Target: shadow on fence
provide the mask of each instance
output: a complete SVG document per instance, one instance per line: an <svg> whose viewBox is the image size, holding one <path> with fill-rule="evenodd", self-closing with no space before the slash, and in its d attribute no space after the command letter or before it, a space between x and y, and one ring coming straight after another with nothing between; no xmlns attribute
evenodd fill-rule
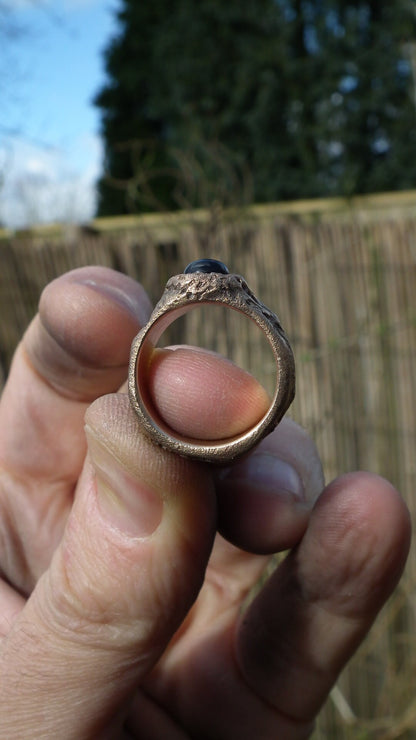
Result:
<svg viewBox="0 0 416 740"><path fill-rule="evenodd" d="M75 267L90 264L106 265L141 280L153 300L157 300L168 278L202 255L223 260L232 271L242 274L256 294L278 314L293 344L297 365L297 395L290 413L313 435L321 454L327 479L354 468L369 469L387 477L402 491L413 515L416 508L416 195L410 196L401 210L394 199L364 201L356 208L303 207L283 210L271 207L253 208L239 214L201 213L147 217L94 223L86 229L53 232L46 230L0 239L0 370L5 379L14 348L35 311L42 288L56 276ZM318 722L315 738L416 738L416 701L413 688L416 665L414 590L416 579L416 555L413 549L404 579L349 669L345 671ZM268 387L273 379L273 364L264 353L262 336L239 324L239 329L205 319L203 313L193 312L186 326L175 328L174 341L204 342L248 368Z"/></svg>

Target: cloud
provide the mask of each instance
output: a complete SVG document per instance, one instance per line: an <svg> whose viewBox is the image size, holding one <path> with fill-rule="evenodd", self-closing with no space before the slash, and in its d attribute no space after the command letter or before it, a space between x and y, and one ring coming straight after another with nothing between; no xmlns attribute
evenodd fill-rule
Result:
<svg viewBox="0 0 416 740"><path fill-rule="evenodd" d="M0 186L0 223L10 228L21 228L32 224L58 221L68 223L85 223L93 218L96 206L96 191L95 184L100 172L101 144L99 138L87 134L77 138L69 149L64 152L58 149L48 149L17 139L9 139L6 145L0 146L0 174L2 178ZM82 160L85 164L82 169L75 169L72 163L77 160Z"/></svg>
<svg viewBox="0 0 416 740"><path fill-rule="evenodd" d="M39 9L39 5L42 10L49 8L50 2L47 1L40 3L36 0L2 0L1 4L3 9L7 12L16 11L22 11L28 9Z"/></svg>
<svg viewBox="0 0 416 740"><path fill-rule="evenodd" d="M35 10L46 10L60 11L63 6L66 11L70 11L85 7L98 6L103 0L64 0L63 3L58 0L43 0L43 2L39 2L39 0L2 0L1 5L7 10L24 10L29 8Z"/></svg>

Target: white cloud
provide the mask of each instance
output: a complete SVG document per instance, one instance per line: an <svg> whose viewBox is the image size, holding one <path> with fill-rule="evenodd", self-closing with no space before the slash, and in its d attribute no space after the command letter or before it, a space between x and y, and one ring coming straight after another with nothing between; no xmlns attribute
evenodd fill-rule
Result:
<svg viewBox="0 0 416 740"><path fill-rule="evenodd" d="M43 9L49 6L49 1L39 3L39 0L2 0L2 5L4 9L8 12L13 11L19 11L29 9L35 9L40 6Z"/></svg>
<svg viewBox="0 0 416 740"><path fill-rule="evenodd" d="M24 10L30 8L30 9L51 10L58 11L62 9L62 4L66 11L70 11L85 7L98 6L103 0L64 0L63 3L58 0L2 0L2 5L7 10Z"/></svg>
<svg viewBox="0 0 416 740"><path fill-rule="evenodd" d="M101 148L100 138L85 134L72 143L71 149L64 153L56 149L47 149L16 139L7 141L7 145L0 146L0 174L2 178L0 186L0 223L10 228L20 228L31 224L57 221L64 222L87 222L94 216L96 204L96 195L95 184L100 172ZM85 164L81 170L75 169L71 163L81 159Z"/></svg>

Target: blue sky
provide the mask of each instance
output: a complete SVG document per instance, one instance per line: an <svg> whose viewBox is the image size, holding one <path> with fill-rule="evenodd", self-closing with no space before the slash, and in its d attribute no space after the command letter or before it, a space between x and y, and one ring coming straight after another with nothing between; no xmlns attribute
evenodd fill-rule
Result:
<svg viewBox="0 0 416 740"><path fill-rule="evenodd" d="M114 11L118 6L117 0L7 0L11 10L7 20L22 28L15 38L0 39L0 172L4 181L0 186L0 222L14 228L33 222L58 220L85 221L93 217L95 205L94 183L101 169L102 151L99 130L99 111L92 105L92 99L105 80L102 51L116 32Z"/></svg>

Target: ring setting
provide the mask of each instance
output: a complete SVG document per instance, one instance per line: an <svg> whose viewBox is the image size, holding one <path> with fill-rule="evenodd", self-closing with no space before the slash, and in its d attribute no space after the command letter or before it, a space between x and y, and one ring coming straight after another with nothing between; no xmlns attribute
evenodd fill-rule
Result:
<svg viewBox="0 0 416 740"><path fill-rule="evenodd" d="M225 264L217 260L201 259L190 263L181 274L171 277L147 324L142 328L133 341L130 356L128 386L130 402L138 417L142 429L152 440L166 449L183 456L207 462L228 463L244 455L277 426L293 400L295 392L295 367L293 353L285 333L277 316L258 299L250 289L242 276L230 273ZM253 427L234 437L209 441L185 437L172 430L160 416L150 396L147 380L149 365L154 348L167 327L179 317L203 304L213 304L225 306L250 318L264 334L272 350L276 368L276 382L274 394L268 411Z"/></svg>

